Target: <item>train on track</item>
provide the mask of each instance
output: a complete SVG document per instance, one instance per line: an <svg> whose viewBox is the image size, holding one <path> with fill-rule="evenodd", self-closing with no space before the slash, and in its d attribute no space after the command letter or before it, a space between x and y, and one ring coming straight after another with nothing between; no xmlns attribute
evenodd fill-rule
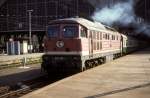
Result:
<svg viewBox="0 0 150 98"><path fill-rule="evenodd" d="M98 65L104 62L112 60L120 56L128 53L135 50L139 47L139 43L136 39L129 36L124 35L120 33L114 29L104 25L98 22L93 22L89 20L82 18L68 18L64 19L60 19L52 21L51 21L47 27L46 37L47 35L47 37L44 42L45 48L45 53L42 58L43 60L42 65L41 65L44 70L49 73L53 72L55 70L70 70L75 69L79 71L83 71L87 69Z"/></svg>

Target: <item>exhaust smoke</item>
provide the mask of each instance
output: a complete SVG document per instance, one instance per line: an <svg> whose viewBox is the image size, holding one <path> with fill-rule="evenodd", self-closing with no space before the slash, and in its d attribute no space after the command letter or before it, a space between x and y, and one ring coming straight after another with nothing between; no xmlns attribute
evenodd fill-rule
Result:
<svg viewBox="0 0 150 98"><path fill-rule="evenodd" d="M121 2L114 4L116 5L109 6L111 7L106 6L103 8L102 9L96 8L96 10L93 15L92 18L94 21L98 21L103 23L104 24L111 26L115 23L115 24L118 23L124 26L125 26L135 21L135 16L134 11L133 4L132 0L130 0L126 2Z"/></svg>
<svg viewBox="0 0 150 98"><path fill-rule="evenodd" d="M137 19L141 18L137 16L136 15L134 11L134 6L135 6L134 2L136 1L132 0L124 0L124 2L117 2L108 6L109 5L103 2L106 0L102 1L104 0L87 0L94 6L96 6L96 10L95 11L91 17L94 21L97 21L109 26L113 26L112 27L117 25L119 28L119 26L122 27L127 27L132 26L135 30L135 32L142 33L143 33L149 36L150 38L150 25L147 23L142 22L138 22Z"/></svg>

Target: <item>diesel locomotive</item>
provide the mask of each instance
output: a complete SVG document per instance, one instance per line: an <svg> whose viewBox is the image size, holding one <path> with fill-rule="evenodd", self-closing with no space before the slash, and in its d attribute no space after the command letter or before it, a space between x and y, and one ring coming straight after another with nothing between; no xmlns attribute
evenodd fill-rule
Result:
<svg viewBox="0 0 150 98"><path fill-rule="evenodd" d="M49 73L55 70L70 70L74 69L80 71L84 71L85 69L93 67L98 65L104 62L112 60L120 56L135 50L138 46L138 41L134 38L124 35L120 33L114 29L104 25L98 22L94 22L83 18L67 18L65 19L60 19L51 21L47 27L46 38L44 41L45 53L42 58L43 60L42 65L41 65L44 70Z"/></svg>

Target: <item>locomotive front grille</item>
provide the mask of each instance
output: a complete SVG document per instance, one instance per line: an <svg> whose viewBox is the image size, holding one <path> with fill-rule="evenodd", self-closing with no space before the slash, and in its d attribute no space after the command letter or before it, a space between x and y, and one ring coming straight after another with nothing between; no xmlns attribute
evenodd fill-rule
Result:
<svg viewBox="0 0 150 98"><path fill-rule="evenodd" d="M54 68L65 67L67 68L70 67L68 68L73 67L78 67L79 66L79 62L81 62L81 56L73 56L75 55L68 56L62 55L58 56L54 55L44 55L43 57L43 61L45 65L43 65L44 67L49 68Z"/></svg>

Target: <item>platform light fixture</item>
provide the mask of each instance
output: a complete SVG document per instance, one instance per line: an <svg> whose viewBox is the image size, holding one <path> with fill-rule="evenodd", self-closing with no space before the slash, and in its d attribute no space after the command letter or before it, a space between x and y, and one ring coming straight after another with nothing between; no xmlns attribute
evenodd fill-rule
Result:
<svg viewBox="0 0 150 98"><path fill-rule="evenodd" d="M32 22L31 24L32 20L32 15L31 15L33 11L34 10L27 10L27 11L29 14L29 53L32 53Z"/></svg>

